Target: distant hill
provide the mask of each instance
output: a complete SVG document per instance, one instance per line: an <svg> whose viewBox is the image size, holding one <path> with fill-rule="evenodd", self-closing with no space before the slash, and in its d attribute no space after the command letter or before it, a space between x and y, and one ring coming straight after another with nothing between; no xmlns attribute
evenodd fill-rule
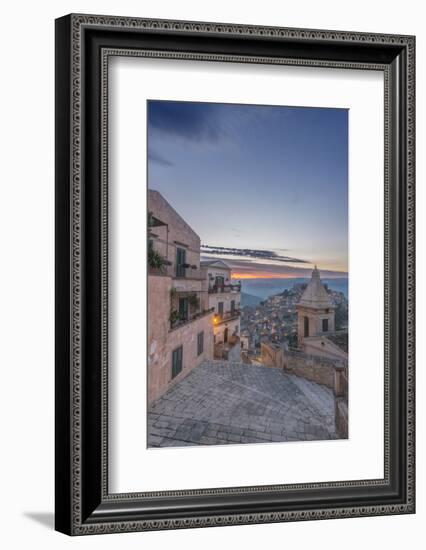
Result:
<svg viewBox="0 0 426 550"><path fill-rule="evenodd" d="M242 292L241 295L241 307L250 306L256 306L263 300L261 297L249 294Z"/></svg>
<svg viewBox="0 0 426 550"><path fill-rule="evenodd" d="M292 288L295 283L308 283L310 279L304 278L282 279L268 279L251 279L241 280L243 293L241 294L247 294L255 297L259 297L261 301L272 295L281 293L286 289ZM328 284L328 288L332 290L341 291L348 297L348 278L331 279L327 278L322 278L322 282Z"/></svg>

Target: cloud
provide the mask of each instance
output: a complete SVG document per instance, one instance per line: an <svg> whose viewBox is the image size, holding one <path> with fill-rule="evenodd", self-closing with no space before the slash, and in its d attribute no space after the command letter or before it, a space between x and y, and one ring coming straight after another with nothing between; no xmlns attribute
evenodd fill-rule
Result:
<svg viewBox="0 0 426 550"><path fill-rule="evenodd" d="M156 131L160 133L180 137L192 141L200 141L213 143L217 143L226 133L220 114L220 105L208 103L176 102L171 101L148 101L148 117L149 131Z"/></svg>
<svg viewBox="0 0 426 550"><path fill-rule="evenodd" d="M243 278L247 277L258 278L289 278L310 277L312 272L312 267L296 267L282 264L276 265L262 262L251 259L236 259L227 257L223 260L228 264L237 278ZM322 278L347 277L347 273L329 270L322 270L319 265L321 276ZM206 255L202 254L202 260L209 260L220 259L212 255Z"/></svg>
<svg viewBox="0 0 426 550"><path fill-rule="evenodd" d="M157 164L162 166L169 167L174 166L174 163L170 161L154 151L150 150L148 152L148 159L149 161Z"/></svg>
<svg viewBox="0 0 426 550"><path fill-rule="evenodd" d="M162 137L175 137L196 143L205 143L216 144L225 139L231 143L236 136L238 141L242 132L263 132L272 122L274 126L284 124L289 115L288 108L276 106L215 103L154 100L148 100L148 128L151 135L158 134Z"/></svg>
<svg viewBox="0 0 426 550"><path fill-rule="evenodd" d="M298 263L307 264L312 262L292 257L280 255L273 251L267 250L248 249L230 248L217 246L203 245L201 246L202 251L216 255L228 255L252 258L287 263Z"/></svg>

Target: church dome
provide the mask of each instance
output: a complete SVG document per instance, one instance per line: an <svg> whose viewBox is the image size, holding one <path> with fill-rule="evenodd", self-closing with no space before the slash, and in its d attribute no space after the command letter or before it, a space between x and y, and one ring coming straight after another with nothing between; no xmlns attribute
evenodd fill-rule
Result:
<svg viewBox="0 0 426 550"><path fill-rule="evenodd" d="M335 307L321 280L319 271L316 265L312 273L311 279L300 300L299 305L312 308L321 309Z"/></svg>

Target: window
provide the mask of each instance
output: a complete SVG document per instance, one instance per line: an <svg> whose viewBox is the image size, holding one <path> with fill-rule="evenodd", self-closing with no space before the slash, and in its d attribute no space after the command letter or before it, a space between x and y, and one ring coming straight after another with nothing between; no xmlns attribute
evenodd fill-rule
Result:
<svg viewBox="0 0 426 550"><path fill-rule="evenodd" d="M179 348L175 349L172 353L172 378L176 377L182 370L183 366L183 348L181 345Z"/></svg>
<svg viewBox="0 0 426 550"><path fill-rule="evenodd" d="M204 332L199 332L197 338L197 354L198 356L202 354L203 353L204 345Z"/></svg>
<svg viewBox="0 0 426 550"><path fill-rule="evenodd" d="M224 277L222 276L216 276L215 278L215 282L216 286L221 287L225 286L224 285Z"/></svg>
<svg viewBox="0 0 426 550"><path fill-rule="evenodd" d="M234 313L235 311L235 300L231 300L231 313Z"/></svg>
<svg viewBox="0 0 426 550"><path fill-rule="evenodd" d="M224 303L222 302L218 302L218 313L221 317L223 315L224 305Z"/></svg>
<svg viewBox="0 0 426 550"><path fill-rule="evenodd" d="M184 266L186 263L186 250L182 248L177 247L176 252L176 276L179 277L185 277L186 275L186 270Z"/></svg>
<svg viewBox="0 0 426 550"><path fill-rule="evenodd" d="M328 332L328 319L323 319L322 322L322 332Z"/></svg>
<svg viewBox="0 0 426 550"><path fill-rule="evenodd" d="M309 337L309 318L305 316L304 319L304 337Z"/></svg>
<svg viewBox="0 0 426 550"><path fill-rule="evenodd" d="M189 318L189 302L188 298L184 297L186 298L179 298L179 314L180 320L187 321Z"/></svg>

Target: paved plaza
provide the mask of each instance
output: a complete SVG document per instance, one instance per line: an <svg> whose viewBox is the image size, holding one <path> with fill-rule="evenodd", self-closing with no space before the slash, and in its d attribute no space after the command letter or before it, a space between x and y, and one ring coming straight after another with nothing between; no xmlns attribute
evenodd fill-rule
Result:
<svg viewBox="0 0 426 550"><path fill-rule="evenodd" d="M336 439L334 419L334 393L326 387L286 373L276 368L248 365L223 361L211 361L202 364L168 391L148 409L148 447L207 445Z"/></svg>

